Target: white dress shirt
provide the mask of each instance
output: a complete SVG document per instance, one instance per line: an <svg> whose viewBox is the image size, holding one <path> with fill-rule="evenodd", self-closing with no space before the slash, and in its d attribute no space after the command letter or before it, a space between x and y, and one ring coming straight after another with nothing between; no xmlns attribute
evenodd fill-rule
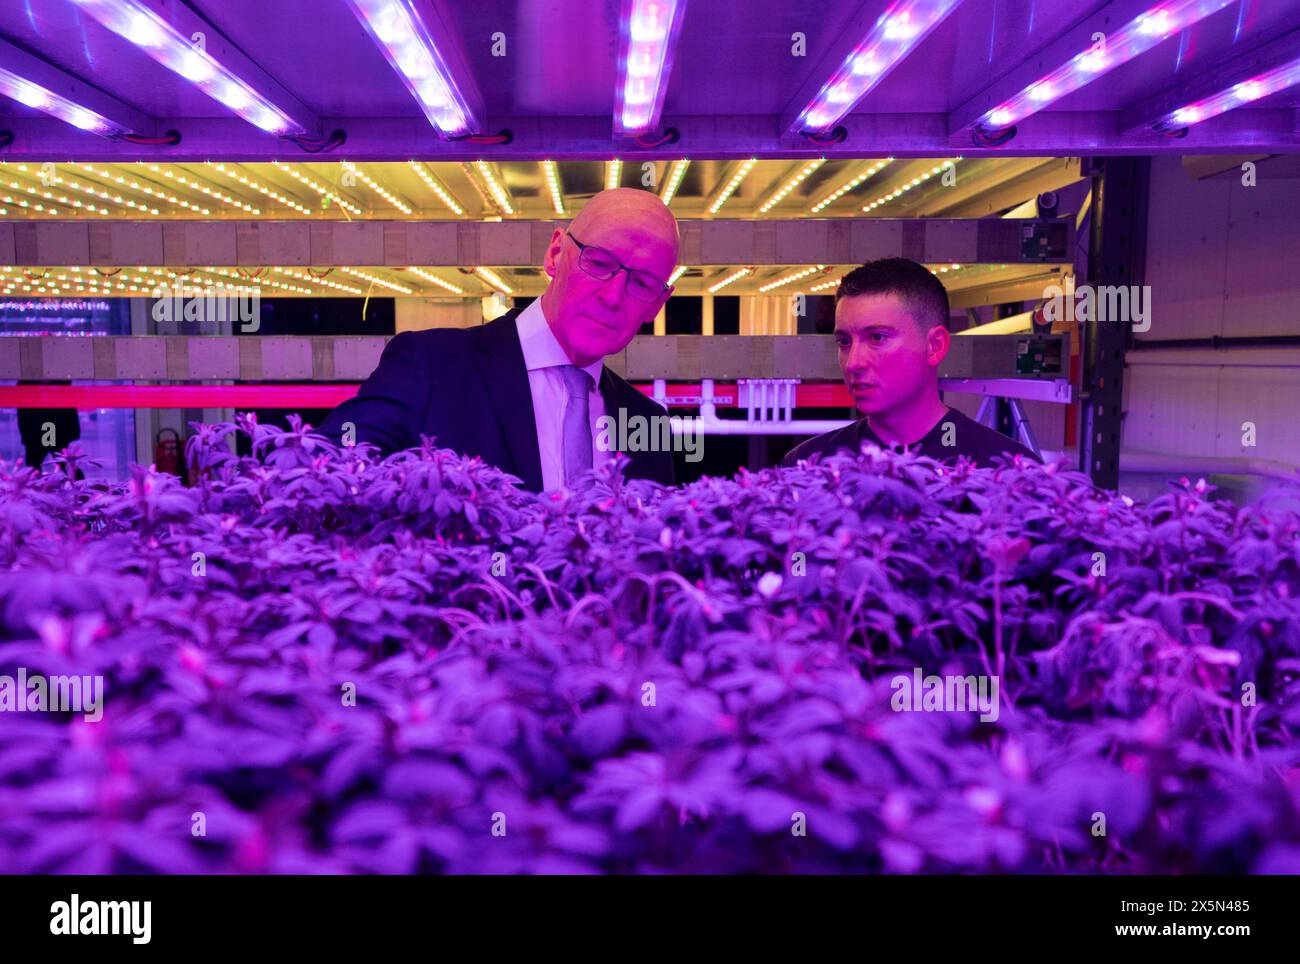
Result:
<svg viewBox="0 0 1300 964"><path fill-rule="evenodd" d="M573 364L552 331L542 309L541 299L537 298L516 317L517 330L529 380L542 473L543 489L548 491L561 487L564 482L563 453L563 420L567 399L567 388L557 367ZM583 368L592 379L589 395L589 411L592 429L593 467L600 467L611 455L595 444L598 419L605 414L603 399L598 389L604 361L599 360Z"/></svg>

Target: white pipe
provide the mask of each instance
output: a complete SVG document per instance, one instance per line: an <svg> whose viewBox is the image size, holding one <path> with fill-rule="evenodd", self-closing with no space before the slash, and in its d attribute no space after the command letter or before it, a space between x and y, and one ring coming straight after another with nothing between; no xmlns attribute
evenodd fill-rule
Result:
<svg viewBox="0 0 1300 964"><path fill-rule="evenodd" d="M670 416L670 423L673 434L681 434L686 431L717 435L818 435L837 430L851 423L851 420L765 421L729 419L720 419L715 416L707 418L703 415L698 417Z"/></svg>
<svg viewBox="0 0 1300 964"><path fill-rule="evenodd" d="M1192 474L1243 474L1290 481L1300 481L1300 469L1287 463L1274 460L1244 457L1193 456L1122 449L1119 461L1121 472L1129 471Z"/></svg>

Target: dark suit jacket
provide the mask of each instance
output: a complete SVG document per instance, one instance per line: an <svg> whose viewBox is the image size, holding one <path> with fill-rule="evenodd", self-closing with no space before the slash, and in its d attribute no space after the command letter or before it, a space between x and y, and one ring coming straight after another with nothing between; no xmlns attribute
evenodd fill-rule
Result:
<svg viewBox="0 0 1300 964"><path fill-rule="evenodd" d="M338 405L317 431L340 443L343 423L350 421L356 425L356 441L376 444L384 455L419 445L421 434L433 437L438 445L469 456L477 456L520 478L527 489L541 491L543 482L530 385L515 322L516 309L487 324L469 329L435 329L400 333L388 342L376 369L362 385L357 396ZM620 408L630 416L666 416L665 410L623 379L604 368L599 387L607 414L617 419ZM674 482L672 452L629 452L628 478L647 478L667 485Z"/></svg>

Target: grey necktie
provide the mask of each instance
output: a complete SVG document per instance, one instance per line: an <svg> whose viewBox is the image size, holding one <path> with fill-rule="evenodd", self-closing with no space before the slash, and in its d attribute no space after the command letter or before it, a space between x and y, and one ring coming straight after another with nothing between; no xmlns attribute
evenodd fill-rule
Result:
<svg viewBox="0 0 1300 964"><path fill-rule="evenodd" d="M569 486L577 476L593 467L593 455L589 405L589 396L592 380L588 373L574 365L564 365L558 367L566 385L567 399L564 411L562 443L564 481Z"/></svg>

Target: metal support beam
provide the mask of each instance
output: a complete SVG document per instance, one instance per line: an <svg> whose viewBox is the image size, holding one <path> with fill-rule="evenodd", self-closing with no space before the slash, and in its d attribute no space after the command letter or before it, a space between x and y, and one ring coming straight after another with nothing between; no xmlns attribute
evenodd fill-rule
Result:
<svg viewBox="0 0 1300 964"><path fill-rule="evenodd" d="M1117 286L1142 285L1144 276L1147 211L1150 158L1107 158L1096 160L1092 175L1094 202L1088 264L1088 283L1095 286ZM1080 468L1100 487L1116 489L1119 481L1119 458L1122 429L1122 394L1125 354L1131 331L1127 322L1089 322L1082 324L1082 380L1079 434Z"/></svg>
<svg viewBox="0 0 1300 964"><path fill-rule="evenodd" d="M405 220L176 220L0 222L0 266L206 266L210 265L383 266L453 266L534 267L541 264L553 233L564 221L518 219L496 222ZM680 263L690 265L856 265L875 258L897 256L930 263L1036 264L1068 259L1075 229L1070 219L939 219L833 218L775 222L724 219L681 221ZM1044 246L1026 247L1025 237L1044 238Z"/></svg>
<svg viewBox="0 0 1300 964"><path fill-rule="evenodd" d="M1000 147L975 147L967 133L949 134L948 113L852 114L843 120L848 137L837 144L791 147L775 135L775 115L683 115L664 118L681 133L674 155L721 161L754 157L791 160L792 169L816 157L857 159L890 156L901 158L1032 156L1109 156L1262 151L1278 153L1300 151L1295 108L1285 106L1234 111L1191 129L1186 138L1172 139L1159 134L1138 132L1119 139L1116 110L1048 110L1025 119L1014 140ZM511 129L514 138L508 146L442 140L424 119L330 116L328 125L346 130L347 144L327 156L358 161L407 161L413 157L432 162L490 160L495 162L592 160L617 154L629 172L645 161L664 161L664 148L640 148L632 141L612 146L609 117L584 116L493 116L491 127ZM17 138L4 154L10 160L132 161L142 157L164 157L170 162L305 160L320 160L325 157L304 153L234 117L158 117L156 129L178 128L185 137L179 146L143 150L137 145L95 137L51 118L14 116L5 121Z"/></svg>

